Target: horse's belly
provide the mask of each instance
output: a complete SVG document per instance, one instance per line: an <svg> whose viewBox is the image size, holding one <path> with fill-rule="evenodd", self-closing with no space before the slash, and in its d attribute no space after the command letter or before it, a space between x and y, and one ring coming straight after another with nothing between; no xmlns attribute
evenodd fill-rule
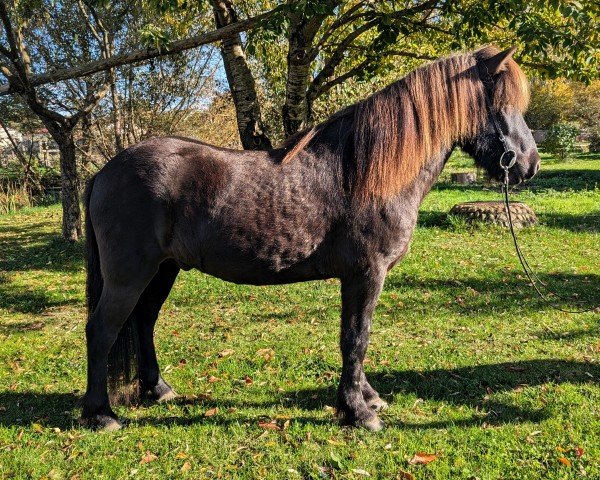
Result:
<svg viewBox="0 0 600 480"><path fill-rule="evenodd" d="M194 266L200 271L227 281L240 284L267 285L289 283L328 278L332 276L318 268L317 263L307 259L296 263L288 264L283 268L279 262L269 263L254 257L234 254L229 256L219 255L205 255L200 263Z"/></svg>

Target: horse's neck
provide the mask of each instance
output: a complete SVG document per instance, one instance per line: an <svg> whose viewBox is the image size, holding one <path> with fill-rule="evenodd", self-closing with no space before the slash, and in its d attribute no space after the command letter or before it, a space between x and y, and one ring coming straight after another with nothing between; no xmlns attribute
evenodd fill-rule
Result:
<svg viewBox="0 0 600 480"><path fill-rule="evenodd" d="M424 198L429 192L441 173L451 154L455 146L439 154L436 158L432 159L424 164L411 186L402 194L411 198L418 208L422 202Z"/></svg>

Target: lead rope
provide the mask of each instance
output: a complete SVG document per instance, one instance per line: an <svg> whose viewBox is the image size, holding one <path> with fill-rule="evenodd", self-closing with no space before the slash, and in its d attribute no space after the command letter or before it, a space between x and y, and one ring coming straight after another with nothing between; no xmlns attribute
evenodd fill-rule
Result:
<svg viewBox="0 0 600 480"><path fill-rule="evenodd" d="M510 231L519 261L530 283L540 297L551 307L556 310L567 313L579 313L596 312L600 307L594 306L585 309L575 310L564 309L555 305L549 297L550 295L566 302L574 302L589 305L589 303L583 300L577 300L570 298L564 297L550 290L546 283L540 279L530 266L519 245L514 228L510 209L509 188L509 170L516 162L516 153L508 148L502 135L501 140L504 146L505 150L500 159L500 166L504 172L504 180L502 187L504 206L508 221ZM504 158L511 155L509 162L505 163ZM542 287L547 293L542 292Z"/></svg>
<svg viewBox="0 0 600 480"><path fill-rule="evenodd" d="M492 108L493 102L489 95L487 88L485 88L485 101L495 130L499 140L502 143L504 151L501 156L499 162L501 168L504 172L504 179L502 187L504 206L508 221L510 231L517 256L522 267L530 283L542 300L543 300L552 308L559 311L567 313L578 313L597 312L600 310L600 306L592 306L589 308L577 310L572 310L564 309L555 305L549 297L552 296L566 302L573 302L587 305L591 305L584 300L578 300L561 296L551 290L537 275L530 266L518 243L517 237L515 232L510 209L509 188L509 170L516 164L516 152L509 148L508 144ZM483 80L484 85L489 85L493 91L495 83L486 66L486 76ZM547 293L542 292L543 288Z"/></svg>

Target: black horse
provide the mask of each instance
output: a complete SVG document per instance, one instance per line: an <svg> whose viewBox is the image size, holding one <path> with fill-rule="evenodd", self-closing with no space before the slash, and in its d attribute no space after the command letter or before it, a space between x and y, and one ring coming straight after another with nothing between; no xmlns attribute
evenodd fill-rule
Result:
<svg viewBox="0 0 600 480"><path fill-rule="evenodd" d="M343 363L337 401L338 412L345 423L376 431L384 426L375 412L386 405L366 379L363 369L372 316L387 273L406 253L422 202L456 145L470 154L494 179L503 177L498 160L506 147L516 151L516 164L510 170L511 185L530 178L538 171L540 160L535 143L522 115L528 103L528 81L512 58L513 49L502 52L490 46L476 51L443 58L417 70L365 100L344 109L316 127L289 140L283 148L262 152L244 152L219 148L193 140L173 137L149 139L118 154L89 182L86 198L88 320L87 324L88 380L81 421L112 430L120 425L108 402L107 379L129 381L132 369L140 392L162 402L176 396L160 375L153 340L154 323L180 269L195 269L231 282L260 285L340 278L342 299L341 344ZM505 136L500 142L498 127Z"/></svg>

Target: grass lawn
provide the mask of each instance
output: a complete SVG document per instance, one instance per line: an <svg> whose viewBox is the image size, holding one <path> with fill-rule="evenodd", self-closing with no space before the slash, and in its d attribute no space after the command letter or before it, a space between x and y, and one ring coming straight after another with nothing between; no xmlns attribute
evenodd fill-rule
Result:
<svg viewBox="0 0 600 480"><path fill-rule="evenodd" d="M497 227L468 226L445 215L455 202L500 198L497 188L458 186L445 181L450 172L462 169L471 162L457 154L424 204L410 253L389 275L376 313L366 369L372 383L392 406L381 415L388 427L378 434L336 425L333 408L340 367L338 348L339 286L335 280L274 287L236 286L196 272L182 272L162 312L156 332L159 359L165 377L183 397L171 404L116 409L130 424L117 433L95 433L77 426L78 405L85 383L83 245L67 245L59 239L59 206L33 208L0 217L0 478L96 479L101 478L322 478L477 479L600 478L600 326L598 313L570 314L553 310L537 298L520 273L507 231ZM520 232L520 239L534 269L559 292L600 302L600 155L581 155L565 165L546 157L542 174L513 197L533 206L541 225ZM411 464L416 451L438 456L428 465Z"/></svg>

